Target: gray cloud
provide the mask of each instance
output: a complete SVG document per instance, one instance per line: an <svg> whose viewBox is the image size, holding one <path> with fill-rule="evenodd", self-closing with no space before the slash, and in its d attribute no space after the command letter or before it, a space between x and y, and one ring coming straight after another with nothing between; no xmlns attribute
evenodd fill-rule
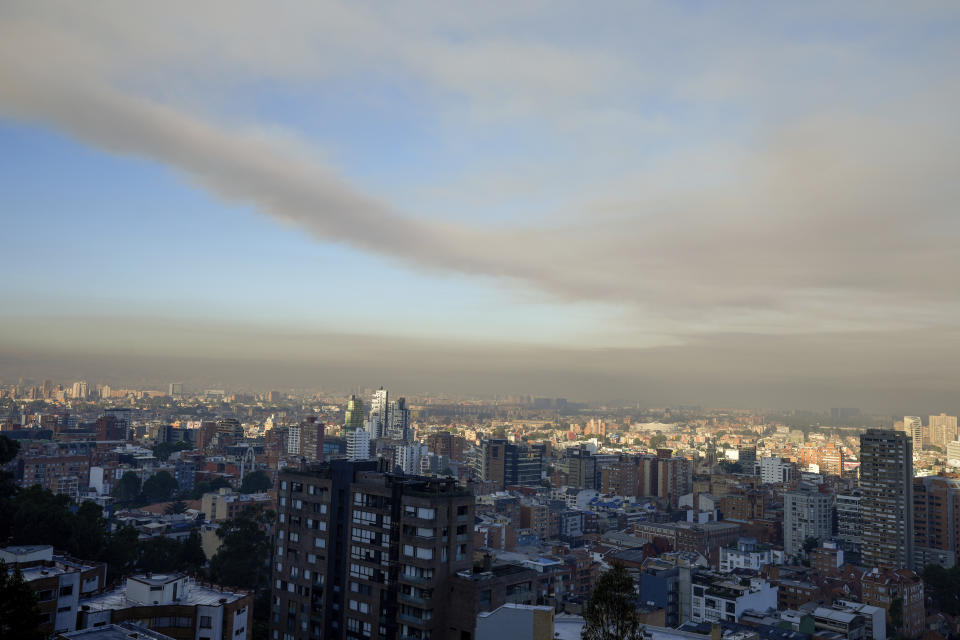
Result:
<svg viewBox="0 0 960 640"><path fill-rule="evenodd" d="M702 335L682 345L647 348L598 349L409 339L400 336L274 331L260 328L136 319L66 317L57 319L27 318L0 326L0 380L12 381L22 376L51 377L161 387L171 380L183 380L197 388L324 388L335 391L384 384L399 393L448 393L474 395L527 393L588 401L619 400L649 406L701 403L711 406L824 409L833 406L858 406L865 410L907 415L938 411L960 412L955 381L960 378L960 334L955 327L908 331L855 332L766 336L740 334ZM33 339L24 341L26 327Z"/></svg>
<svg viewBox="0 0 960 640"><path fill-rule="evenodd" d="M322 241L341 243L398 261L408 267L505 278L570 301L591 300L621 304L627 324L682 335L721 330L771 332L926 326L950 322L960 307L953 275L960 266L956 204L960 195L956 82L927 71L917 81L917 67L891 69L887 81L903 81L912 91L874 102L876 87L863 85L866 103L837 92L836 105L809 102L790 82L800 81L818 96L856 81L854 73L874 70L863 51L818 43L778 50L735 46L731 32L717 37L728 44L718 64L692 65L672 80L653 63L639 69L597 46L566 47L504 36L440 37L426 26L387 29L390 18L347 5L335 5L273 24L252 7L230 11L229 21L210 8L190 15L190 29L175 10L136 16L121 8L98 16L60 6L60 12L12 8L0 32L0 114L54 126L107 151L141 156L169 166L226 201L254 204L262 213L298 227ZM361 67L418 74L440 90L460 93L473 104L471 111L515 118L544 109L555 123L607 113L595 104L622 82L647 81L643 94L662 89L721 105L735 97L790 114L757 125L748 138L721 139L659 158L654 166L626 170L569 203L562 222L492 227L417 216L359 189L290 135L226 125L186 107L202 82L223 75L227 86L245 72L297 82L349 72L352 55ZM467 27L446 13L441 26L454 32ZM493 14L482 24L497 25L516 16ZM693 33L706 33L710 22L690 24ZM808 76L819 68L825 72L822 86ZM813 53L817 64L799 68L804 56ZM774 93L783 87L797 107ZM825 66L834 58L840 71ZM760 57L753 71L746 62Z"/></svg>

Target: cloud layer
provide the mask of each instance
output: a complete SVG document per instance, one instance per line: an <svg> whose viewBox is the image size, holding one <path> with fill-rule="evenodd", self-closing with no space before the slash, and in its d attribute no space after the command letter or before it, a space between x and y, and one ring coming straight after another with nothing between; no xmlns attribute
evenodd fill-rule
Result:
<svg viewBox="0 0 960 640"><path fill-rule="evenodd" d="M601 302L618 308L623 326L684 336L729 331L768 333L910 328L951 324L960 308L958 225L960 103L954 68L960 49L945 20L956 8L934 5L906 13L865 4L862 16L795 7L756 17L769 29L751 29L748 15L626 7L599 17L562 5L548 16L542 8L473 8L463 13L427 3L406 11L334 3L324 6L208 4L198 7L107 5L95 14L64 3L5 5L0 22L0 115L52 126L96 147L160 162L228 202L250 205L319 239L389 258L407 268L491 277L563 300ZM534 127L566 153L543 168L537 179L564 191L565 181L581 185L554 212L495 224L454 210L440 216L405 209L363 187L323 158L321 141L305 142L274 124L217 115L252 82L265 79L297 86L322 85L342 77L384 78L421 87L447 127ZM526 178L506 172L481 177L487 186ZM579 37L584 19L596 38Z"/></svg>

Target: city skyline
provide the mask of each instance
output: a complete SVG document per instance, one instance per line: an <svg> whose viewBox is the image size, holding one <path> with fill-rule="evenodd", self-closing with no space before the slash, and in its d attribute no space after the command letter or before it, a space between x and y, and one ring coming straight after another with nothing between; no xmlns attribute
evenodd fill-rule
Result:
<svg viewBox="0 0 960 640"><path fill-rule="evenodd" d="M96 13L50 2L0 8L0 139L4 144L0 204L13 276L0 282L0 378L39 375L80 378L111 369L120 377L286 386L304 378L348 388L368 379L403 388L567 396L584 399L774 407L859 406L894 412L928 408L955 413L959 371L956 198L957 8L949 4L902 7L869 4L735 7L571 4L451 7L443 3L390 7L330 4L278 9L240 4L189 7L108 5Z"/></svg>

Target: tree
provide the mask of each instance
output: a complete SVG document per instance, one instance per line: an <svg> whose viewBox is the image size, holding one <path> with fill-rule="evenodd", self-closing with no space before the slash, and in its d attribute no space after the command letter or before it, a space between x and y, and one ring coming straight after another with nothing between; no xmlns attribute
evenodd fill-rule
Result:
<svg viewBox="0 0 960 640"><path fill-rule="evenodd" d="M667 442L667 437L664 435L659 433L650 437L649 446L653 449L657 449L663 447Z"/></svg>
<svg viewBox="0 0 960 640"><path fill-rule="evenodd" d="M897 635L901 631L903 622L903 599L899 597L892 599L888 612L891 624Z"/></svg>
<svg viewBox="0 0 960 640"><path fill-rule="evenodd" d="M612 568L600 576L584 611L585 624L582 635L585 640L638 640L642 637L640 621L635 604L636 594L633 580L622 563L614 562Z"/></svg>
<svg viewBox="0 0 960 640"><path fill-rule="evenodd" d="M139 476L135 473L131 471L125 472L112 491L112 495L116 500L118 504L126 505L135 503L139 499L141 487L141 482Z"/></svg>
<svg viewBox="0 0 960 640"><path fill-rule="evenodd" d="M220 584L254 590L268 587L269 567L263 560L270 557L271 547L265 528L272 522L272 511L265 511L260 507L246 509L235 517L223 522L217 530L217 534L221 541L220 548L210 561L210 574L212 579Z"/></svg>
<svg viewBox="0 0 960 640"><path fill-rule="evenodd" d="M12 500L19 490L13 474L2 469L2 467L14 459L19 451L19 443L0 434L0 546L10 538L13 517L16 508Z"/></svg>
<svg viewBox="0 0 960 640"><path fill-rule="evenodd" d="M132 525L126 525L114 531L110 537L100 560L107 563L107 582L111 584L134 571L138 557L138 548L139 532Z"/></svg>
<svg viewBox="0 0 960 640"><path fill-rule="evenodd" d="M207 560L198 531L193 529L187 539L183 540L178 564L182 570L190 573L197 574L201 572Z"/></svg>
<svg viewBox="0 0 960 640"><path fill-rule="evenodd" d="M8 638L22 640L43 640L46 636L40 630L43 619L39 610L35 593L23 578L18 567L9 573L5 563L0 560L0 638Z"/></svg>
<svg viewBox="0 0 960 640"><path fill-rule="evenodd" d="M820 542L818 538L813 536L809 536L805 538L802 544L802 548L807 555L819 546L820 546Z"/></svg>
<svg viewBox="0 0 960 640"><path fill-rule="evenodd" d="M273 486L269 476L263 470L257 470L247 474L244 478L238 492L246 494L259 493L269 490Z"/></svg>
<svg viewBox="0 0 960 640"><path fill-rule="evenodd" d="M193 446L186 442L181 441L172 443L168 442L157 443L152 449L155 457L159 460L167 460L172 452L180 451L191 450Z"/></svg>
<svg viewBox="0 0 960 640"><path fill-rule="evenodd" d="M143 484L141 499L147 504L152 504L169 500L175 495L179 487L177 481L168 471L162 470L149 477Z"/></svg>
<svg viewBox="0 0 960 640"><path fill-rule="evenodd" d="M181 551L181 543L171 538L160 536L139 543L136 564L137 570L148 572L161 572L170 571L178 568Z"/></svg>
<svg viewBox="0 0 960 640"><path fill-rule="evenodd" d="M181 500L177 500L166 507L164 512L168 515L178 514L182 514L186 512L187 508L187 504Z"/></svg>
<svg viewBox="0 0 960 640"><path fill-rule="evenodd" d="M960 615L960 566L946 569L938 565L927 565L922 572L922 577L924 581L924 592L931 600L933 610L942 612L953 616Z"/></svg>

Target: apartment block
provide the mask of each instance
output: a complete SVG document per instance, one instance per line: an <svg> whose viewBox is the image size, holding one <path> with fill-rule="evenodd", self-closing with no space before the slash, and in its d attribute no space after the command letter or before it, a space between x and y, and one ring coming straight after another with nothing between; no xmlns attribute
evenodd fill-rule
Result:
<svg viewBox="0 0 960 640"><path fill-rule="evenodd" d="M398 638L428 640L441 638L457 616L448 606L451 580L458 572L472 569L474 497L452 479L389 474L381 461L332 460L324 464L282 471L279 478L278 515L270 637L276 640L320 638L363 639Z"/></svg>

